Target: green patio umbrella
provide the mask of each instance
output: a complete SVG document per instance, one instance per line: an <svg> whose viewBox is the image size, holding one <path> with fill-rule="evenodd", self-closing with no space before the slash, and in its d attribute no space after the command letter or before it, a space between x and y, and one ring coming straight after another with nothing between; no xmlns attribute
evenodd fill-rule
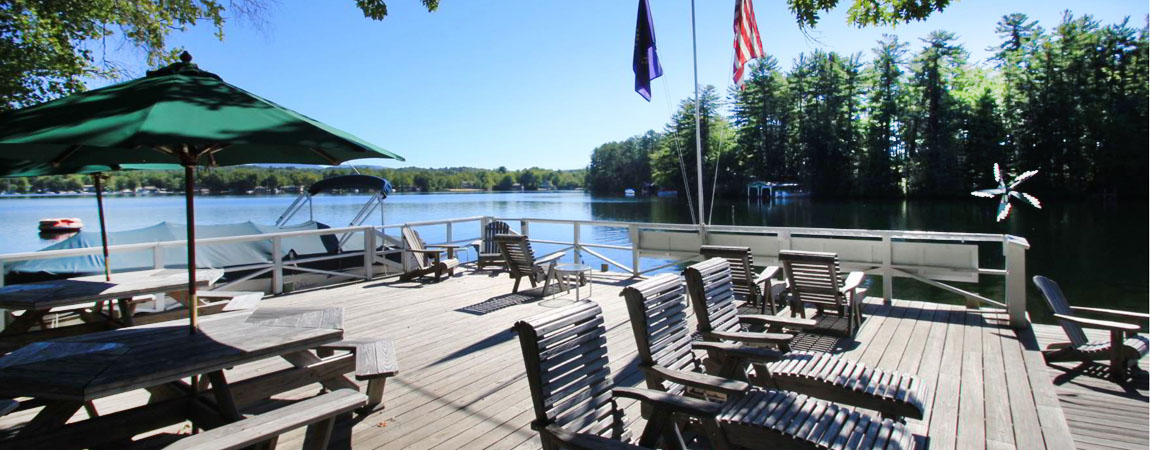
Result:
<svg viewBox="0 0 1150 450"><path fill-rule="evenodd" d="M198 326L195 291L194 172L196 166L219 166L261 163L280 163L336 165L349 160L365 158L391 158L403 160L401 156L224 82L219 76L198 68L185 51L178 63L150 72L142 78L78 94L0 115L0 159L23 162L34 169L79 170L84 167L132 164L178 164L184 167L188 233L189 292L192 330Z"/></svg>

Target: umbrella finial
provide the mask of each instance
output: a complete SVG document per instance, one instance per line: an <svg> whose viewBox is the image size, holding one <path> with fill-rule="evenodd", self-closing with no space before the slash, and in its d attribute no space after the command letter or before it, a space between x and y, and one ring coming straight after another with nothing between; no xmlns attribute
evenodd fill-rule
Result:
<svg viewBox="0 0 1150 450"><path fill-rule="evenodd" d="M181 53L179 57L181 62L186 63L190 63L192 60L192 55L186 50Z"/></svg>

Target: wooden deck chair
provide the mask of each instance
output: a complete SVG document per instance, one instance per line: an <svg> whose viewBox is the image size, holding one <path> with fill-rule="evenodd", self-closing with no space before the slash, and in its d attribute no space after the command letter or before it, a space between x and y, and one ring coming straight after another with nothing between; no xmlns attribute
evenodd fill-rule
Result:
<svg viewBox="0 0 1150 450"><path fill-rule="evenodd" d="M511 229L509 225L505 222L496 220L489 223L483 227L481 239L471 242L470 245L475 248L477 255L476 269L482 269L488 266L504 267L505 265L502 255L498 245L493 238L497 235L504 234L518 235L518 233Z"/></svg>
<svg viewBox="0 0 1150 450"><path fill-rule="evenodd" d="M1111 378L1116 381L1125 381L1130 367L1137 367L1137 361L1146 356L1150 348L1150 341L1144 336L1136 334L1142 327L1138 324L1150 321L1150 314L1105 309L1070 306L1059 286L1056 282L1043 276L1034 276L1033 281L1040 291L1071 342L1052 344L1042 352L1047 363L1075 361L1109 361ZM1110 331L1110 339L1106 341L1089 341L1082 328L1090 328ZM1094 319L1079 317L1076 313L1110 317L1116 321Z"/></svg>
<svg viewBox="0 0 1150 450"><path fill-rule="evenodd" d="M827 353L800 351L781 353L767 351L736 353L727 348L726 353L708 366L714 373L729 377L739 375L746 370L748 364L753 362L754 376L749 378L754 385L793 391L835 402L877 411L887 417L921 419L924 413L925 385L915 376L874 368ZM715 258L688 267L685 273L691 303L696 315L699 330L705 340L717 342L730 342L753 346L763 342L752 333L737 330L739 319L749 316L737 316L726 260ZM630 296L650 296L655 290L644 293L641 282L626 289L637 287ZM627 298L628 304L638 301ZM736 371L734 367L740 365L742 370ZM685 322L678 326L687 327Z"/></svg>
<svg viewBox="0 0 1150 450"><path fill-rule="evenodd" d="M837 254L833 253L783 250L779 252L779 259L785 274L792 316L796 314L806 318L805 305L811 304L816 307L819 315L825 314L827 307L832 308L839 316L847 319L846 337L853 337L861 325L863 318L861 306L867 290L860 287L864 277L863 272L852 272L842 281Z"/></svg>
<svg viewBox="0 0 1150 450"><path fill-rule="evenodd" d="M688 412L712 421L719 411L718 405L650 390L629 388L612 388L606 345L606 332L601 310L596 303L586 300L573 305L517 322L514 328L519 337L536 419L530 424L540 435L544 450L571 449L628 449L653 448L662 440L665 448L683 448L681 435L671 418L673 414ZM622 410L615 400L620 397L638 400L654 412L636 445L631 445L631 436Z"/></svg>
<svg viewBox="0 0 1150 450"><path fill-rule="evenodd" d="M910 449L913 444L913 436L904 425L888 419L883 420L830 403L792 392L737 388L724 401L709 401L645 389L617 388L609 392L609 373L602 312L595 303L584 301L563 309L541 315L516 324L523 350L536 416L532 427L540 432L545 449L561 448L628 448L604 437L627 436L617 423L621 416L612 402L613 397L636 398L652 411L640 442L644 446L655 445L662 436L663 447L674 448L681 445L677 419L690 418L706 441L703 447L723 450L739 448L754 449L796 448L801 449L858 448ZM724 381L729 388L746 383ZM573 443L574 438L586 438L583 442Z"/></svg>
<svg viewBox="0 0 1150 450"><path fill-rule="evenodd" d="M727 260L731 267L733 278L735 293L743 298L752 305L759 306L762 314L778 314L777 302L782 299L786 284L781 280L775 283L774 277L782 272L778 266L769 266L759 273L754 273L753 258L750 247L705 245L700 248L700 254L705 258L722 258Z"/></svg>
<svg viewBox="0 0 1150 450"><path fill-rule="evenodd" d="M543 295L547 295L547 289L554 276L554 269L561 257L565 255L565 252L558 252L539 259L536 259L527 235L518 235L504 234L495 236L494 240L498 245L509 270L510 276L516 280L512 293L517 293L520 282L523 278L527 278L534 289L540 281L544 284L543 289Z"/></svg>
<svg viewBox="0 0 1150 450"><path fill-rule="evenodd" d="M459 264L459 259L442 259L442 254L446 249L429 249L437 246L425 246L417 231L405 225L402 229L402 234L406 247L405 251L411 254L416 267L400 276L400 280L409 280L421 277L428 274L434 274L435 280L439 282L443 274L447 274L449 278L454 275L454 270Z"/></svg>

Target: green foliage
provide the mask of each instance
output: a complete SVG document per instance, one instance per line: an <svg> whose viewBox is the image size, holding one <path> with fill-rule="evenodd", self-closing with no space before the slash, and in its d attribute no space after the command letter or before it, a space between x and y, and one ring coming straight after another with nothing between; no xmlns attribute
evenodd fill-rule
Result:
<svg viewBox="0 0 1150 450"><path fill-rule="evenodd" d="M801 181L818 196L962 196L993 183L989 169L998 162L1014 172L1038 168L1040 175L1028 183L1028 192L1044 196L1078 196L1114 191L1132 197L1146 197L1150 148L1148 27L1133 28L1125 21L1105 27L1089 16L1076 17L1067 12L1060 24L1049 33L1021 13L1004 16L996 30L1002 41L989 66L973 66L953 34L943 31L931 33L916 50L889 34L879 41L865 65L858 56L819 51L799 56L785 73L770 56L752 65L744 87L730 91L730 122L719 113L719 99L710 88L703 95L705 178L708 191L714 181L715 161L719 161L719 193L742 195L748 181ZM686 183L695 191L694 104L689 98L681 103L662 135L648 133L656 151L641 146L640 136L595 148L587 175L588 186L596 192L619 195L624 188L637 188L646 180L683 191ZM642 153L652 154L649 168L635 163Z"/></svg>
<svg viewBox="0 0 1150 450"><path fill-rule="evenodd" d="M934 12L942 10L949 5L950 0L853 0L848 13L848 23L861 27L872 25L894 25L924 19ZM800 27L814 27L818 22L821 13L829 11L838 5L839 0L788 0L789 8L795 15Z"/></svg>
<svg viewBox="0 0 1150 450"><path fill-rule="evenodd" d="M546 187L552 189L580 189L586 174L586 170L552 170L533 168L516 171L505 171L507 175L499 175L496 171L472 168L446 168L440 169L359 167L359 173L387 178L396 190L428 192L453 189L510 190L517 179L530 181L522 184L527 191ZM196 181L197 188L220 194L243 194L251 191L264 192L260 188L271 190L289 187L306 187L324 178L355 173L351 168L341 167L321 169L240 166L197 170ZM133 190L146 187L181 193L184 188L183 171L132 171L113 173L107 184L107 191ZM24 178L0 178L0 192L23 193L80 191L83 186L93 184L89 177L77 175Z"/></svg>
<svg viewBox="0 0 1150 450"><path fill-rule="evenodd" d="M24 107L83 90L85 78L117 79L125 75L122 65L104 58L107 46L124 46L141 50L149 67L173 61L181 49L168 47L168 36L175 31L184 31L198 24L210 24L219 39L223 40L225 24L235 20L261 21L267 8L276 3L272 0L77 0L0 0L0 80L0 111ZM383 0L355 0L367 18L382 20L388 11ZM438 0L420 0L430 12L438 8Z"/></svg>

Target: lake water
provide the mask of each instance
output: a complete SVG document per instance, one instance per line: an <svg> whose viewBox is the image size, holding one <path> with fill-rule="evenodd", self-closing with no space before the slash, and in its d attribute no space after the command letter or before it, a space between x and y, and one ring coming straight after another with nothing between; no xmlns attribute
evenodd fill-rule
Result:
<svg viewBox="0 0 1150 450"><path fill-rule="evenodd" d="M995 222L996 201L972 199L948 201L817 201L762 202L742 200L720 200L711 211L711 223L722 224L871 229L893 229L1014 234L1027 238L1032 246L1027 255L1027 276L1046 275L1059 282L1073 303L1146 311L1150 300L1150 266L1147 203L1135 202L1105 206L1096 202L1047 202L1041 211L1019 205L1006 222ZM485 215L511 217L688 223L692 221L685 201L673 199L600 198L577 192L394 194L385 201L385 222L396 223ZM39 238L35 225L41 217L79 217L92 232L98 227L94 196L67 197L0 197L0 253L35 251L53 243ZM295 196L201 196L196 199L197 224L216 224L240 222L274 223ZM105 199L109 231L143 228L161 221L185 222L183 196L110 196ZM315 219L333 226L345 226L364 203L366 195L321 196L315 200ZM958 302L958 297L910 280L897 279L895 297ZM627 230L596 227L585 231L582 239L604 243L627 244ZM1002 277L986 276L976 285L958 285L998 300L1002 297ZM540 239L570 240L570 226L532 224L531 234ZM1047 321L1048 313L1035 289L1030 288L1029 309L1036 320ZM984 260L1000 261L1001 245L984 245L979 249ZM442 239L442 227L420 230L426 240ZM473 237L475 230L461 227L455 231L457 239ZM630 261L626 253L608 252L607 256L623 262ZM871 293L877 293L882 283L872 280ZM378 213L368 223L379 224ZM306 219L306 208L297 219ZM649 268L659 261L646 261ZM545 244L537 251L547 252Z"/></svg>

